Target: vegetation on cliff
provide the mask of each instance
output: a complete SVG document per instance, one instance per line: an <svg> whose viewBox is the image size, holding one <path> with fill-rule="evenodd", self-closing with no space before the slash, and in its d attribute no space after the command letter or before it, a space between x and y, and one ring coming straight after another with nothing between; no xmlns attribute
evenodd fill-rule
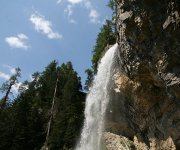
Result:
<svg viewBox="0 0 180 150"><path fill-rule="evenodd" d="M97 70L98 64L101 58L105 52L106 48L107 48L111 45L115 44L116 42L116 31L114 29L114 25L112 21L108 20L106 20L106 22L102 27L97 37L95 45L93 50L92 63L92 68L88 69L85 71L87 75L87 79L85 85L85 90L88 90L88 88L91 84L93 77L97 72Z"/></svg>

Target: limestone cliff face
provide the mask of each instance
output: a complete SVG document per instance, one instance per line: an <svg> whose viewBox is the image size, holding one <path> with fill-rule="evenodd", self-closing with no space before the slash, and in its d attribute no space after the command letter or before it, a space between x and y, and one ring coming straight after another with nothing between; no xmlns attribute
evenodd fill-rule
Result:
<svg viewBox="0 0 180 150"><path fill-rule="evenodd" d="M106 129L111 132L125 136L135 141L136 146L140 149L148 149L146 148L155 149L175 149L180 149L180 0L118 0L117 24L119 49L119 64L118 70L114 77L115 90L112 94L112 100L108 109L107 122Z"/></svg>

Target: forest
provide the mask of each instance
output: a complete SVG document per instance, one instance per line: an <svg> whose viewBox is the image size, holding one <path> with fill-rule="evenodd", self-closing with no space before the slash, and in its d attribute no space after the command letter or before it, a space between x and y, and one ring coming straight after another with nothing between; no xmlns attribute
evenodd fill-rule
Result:
<svg viewBox="0 0 180 150"><path fill-rule="evenodd" d="M24 81L22 85L19 88L18 96L12 97L12 86L18 83L18 81L21 77L21 69L17 67L16 73L11 76L9 80L3 83L1 87L1 91L4 96L0 99L0 150L38 150L48 148L50 150L60 150L58 149L66 150L73 149L80 135L80 132L83 125L84 113L85 99L94 76L97 72L98 63L106 47L115 43L116 41L115 23L111 20L106 20L106 22L101 28L96 40L95 46L92 51L92 68L85 70L87 77L85 85L81 85L81 78L73 68L73 64L70 62L60 64L55 60L49 63L42 72L35 72L32 76L32 81ZM110 0L109 6L113 9L114 3Z"/></svg>

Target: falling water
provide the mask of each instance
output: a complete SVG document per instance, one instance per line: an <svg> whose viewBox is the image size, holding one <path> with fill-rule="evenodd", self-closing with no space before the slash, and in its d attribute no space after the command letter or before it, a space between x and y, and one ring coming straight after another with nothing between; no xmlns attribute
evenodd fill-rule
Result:
<svg viewBox="0 0 180 150"><path fill-rule="evenodd" d="M118 44L115 44L114 46L109 49L101 60L101 61L98 67L98 71L96 76L90 89L90 91L86 99L85 116L84 126L82 131L81 136L79 143L76 148L76 150L100 150L102 133L104 126L104 113L105 115L107 105L109 101L109 94L108 92L109 82L111 78L112 68L114 60L115 53L118 46Z"/></svg>

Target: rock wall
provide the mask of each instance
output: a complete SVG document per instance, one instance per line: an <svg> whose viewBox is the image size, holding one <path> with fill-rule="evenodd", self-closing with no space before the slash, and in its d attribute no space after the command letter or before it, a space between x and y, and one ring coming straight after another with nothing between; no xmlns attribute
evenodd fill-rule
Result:
<svg viewBox="0 0 180 150"><path fill-rule="evenodd" d="M138 149L160 149L180 149L180 0L117 0L117 24L119 49L118 53L119 63L118 70L114 76L115 91L112 94L112 99L108 108L106 130L114 133L123 135L129 138L135 142Z"/></svg>
<svg viewBox="0 0 180 150"><path fill-rule="evenodd" d="M105 132L103 137L104 139L105 144L107 149L110 150L130 150L128 149L134 150L136 149L133 142L128 139L128 138L114 134L109 132Z"/></svg>

